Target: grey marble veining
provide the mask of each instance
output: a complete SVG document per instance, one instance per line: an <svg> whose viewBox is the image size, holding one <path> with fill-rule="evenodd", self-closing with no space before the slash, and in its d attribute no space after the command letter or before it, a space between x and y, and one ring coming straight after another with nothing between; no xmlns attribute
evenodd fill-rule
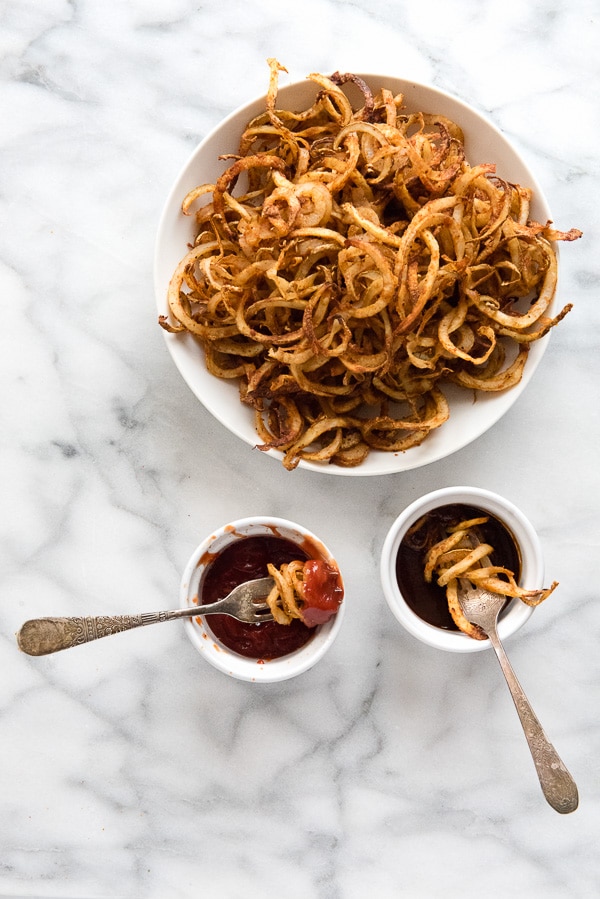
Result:
<svg viewBox="0 0 600 899"><path fill-rule="evenodd" d="M600 5L596 2L413 2L220 0L17 2L0 4L0 295L2 299L0 438L1 677L0 682L0 895L76 899L282 896L286 899L342 899L461 896L593 897L598 895L600 644L596 563L600 543L598 234ZM280 58L294 80L314 71L378 71L438 85L477 107L514 141L541 182L559 228L580 227L585 238L561 251L561 295L576 306L558 329L527 391L494 429L449 459L403 475L349 479L287 471L239 442L200 406L175 370L156 322L152 269L155 233L166 194L193 147L227 112L266 90L268 56ZM125 613L175 606L182 569L196 544L218 524L256 512L290 517L324 536L345 573L348 609L341 636L323 663L293 682L259 687L233 681L203 663L176 623L135 632L46 659L21 656L13 636L23 620L40 614ZM489 487L518 503L541 534L548 572L562 586L508 647L512 662L549 735L579 783L581 804L574 816L558 817L543 801L510 698L493 657L438 654L403 634L383 602L378 577L379 548L394 517L422 492L460 482Z"/></svg>

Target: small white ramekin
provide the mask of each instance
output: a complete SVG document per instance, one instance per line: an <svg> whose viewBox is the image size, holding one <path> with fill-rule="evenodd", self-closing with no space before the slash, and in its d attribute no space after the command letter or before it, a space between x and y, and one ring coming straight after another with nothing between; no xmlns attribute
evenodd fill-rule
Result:
<svg viewBox="0 0 600 899"><path fill-rule="evenodd" d="M380 567L381 583L386 600L394 616L410 634L432 647L453 652L476 652L490 648L490 640L476 640L461 632L442 629L425 622L410 608L400 590L396 574L396 560L400 545L409 528L426 513L447 504L464 504L479 508L499 519L508 529L516 541L521 555L521 571L520 584L527 589L539 589L543 587L544 569L543 557L538 536L530 522L516 506L501 496L481 488L461 486L439 489L423 496L407 507L394 522L387 535L382 548ZM498 626L499 637L503 640L509 637L522 627L530 617L534 608L515 598L500 618Z"/></svg>
<svg viewBox="0 0 600 899"><path fill-rule="evenodd" d="M324 624L316 627L314 634L306 644L294 652L282 657L266 661L245 657L224 646L210 629L210 616L186 619L184 625L191 642L204 658L217 669L232 677L250 682L269 683L283 681L308 671L324 656L338 635L345 611L346 601L345 597L338 612ZM198 596L203 576L214 554L218 554L234 541L250 536L272 536L281 537L296 543L313 557L333 562L334 557L322 541L304 527L291 521L270 516L253 516L228 523L212 533L194 550L184 571L180 591L181 607L198 606Z"/></svg>

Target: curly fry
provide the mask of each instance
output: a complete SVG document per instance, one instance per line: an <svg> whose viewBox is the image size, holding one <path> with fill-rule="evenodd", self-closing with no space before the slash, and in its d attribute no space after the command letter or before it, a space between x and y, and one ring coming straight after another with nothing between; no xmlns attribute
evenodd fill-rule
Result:
<svg viewBox="0 0 600 899"><path fill-rule="evenodd" d="M298 112L278 108L278 78L287 69L271 57L265 110L247 125L232 161L214 184L199 184L183 198L182 213L196 217L196 242L176 268L168 290L169 316L160 316L159 325L173 334L190 332L204 348L207 367L214 376L238 381L241 401L254 410L259 450L280 449L286 469L293 470L303 459L344 466L359 466L370 451L401 452L418 445L449 418L449 406L441 390L449 382L470 391L505 392L520 382L531 344L546 335L572 309L569 303L554 316L549 313L557 282L557 259L551 241L573 241L582 235L575 228L564 232L530 219L531 189L502 180L492 162L469 166L459 125L431 112L406 112L402 98L383 88L376 96L360 77L350 73L310 74L319 91L312 105ZM361 106L354 108L344 88L349 83Z"/></svg>
<svg viewBox="0 0 600 899"><path fill-rule="evenodd" d="M458 598L458 579L454 579L447 584L447 595L448 607L453 620L458 629L475 639L481 640L486 639L486 635L478 625L473 624L467 620L462 611Z"/></svg>
<svg viewBox="0 0 600 899"><path fill-rule="evenodd" d="M527 590L517 584L514 572L504 567L492 565L490 558L494 552L493 546L481 540L478 528L489 520L489 516L480 516L445 525L446 536L431 545L424 556L424 579L430 583L437 574L437 585L445 588L448 607L453 620L458 629L476 639L485 639L485 635L480 628L468 622L463 613L458 598L458 580L463 578L486 591L508 598L517 598L531 606L539 605L554 591L559 583L553 582L549 588L538 590Z"/></svg>
<svg viewBox="0 0 600 899"><path fill-rule="evenodd" d="M307 567L314 571L315 567L327 574L319 588L326 603L330 598L328 591L331 585L323 586L327 581L327 576L334 583L333 590L337 597L332 606L330 601L329 610L323 615L323 606L318 606L321 610L320 621L322 622L337 610L337 606L342 600L343 590L337 567L334 563L315 559L304 562L296 560L283 564L279 569L270 562L267 567L268 574L274 579L275 583L266 600L276 622L280 624L289 625L293 619L299 619L309 626L313 626L317 623L311 603L307 571Z"/></svg>

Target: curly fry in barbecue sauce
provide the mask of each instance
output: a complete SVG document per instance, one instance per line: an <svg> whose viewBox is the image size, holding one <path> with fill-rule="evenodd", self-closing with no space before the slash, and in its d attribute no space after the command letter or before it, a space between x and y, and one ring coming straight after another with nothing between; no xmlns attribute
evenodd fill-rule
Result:
<svg viewBox="0 0 600 899"><path fill-rule="evenodd" d="M570 304L553 316L549 312L557 281L557 262L552 242L578 239L576 228L565 233L530 219L531 189L503 180L491 162L471 166L465 158L464 139L459 125L438 114L406 111L402 98L383 88L375 95L361 77L348 73L309 76L319 89L313 104L298 112L277 107L280 64L272 58L265 111L248 123L232 162L215 183L198 185L182 201L183 214L196 216L196 242L175 270L168 291L169 316L158 319L162 327L174 333L191 332L204 348L207 368L214 376L238 381L241 401L253 410L260 450L281 450L285 468L294 469L302 459L348 467L360 465L371 451L400 452L418 445L447 420L450 412L442 387L450 382L473 391L505 391L520 382L531 343L541 338L569 312ZM353 108L345 84L362 100Z"/></svg>
<svg viewBox="0 0 600 899"><path fill-rule="evenodd" d="M486 639L484 632L465 618L458 599L458 581L463 578L484 590L509 598L517 598L534 607L544 601L558 585L554 581L548 589L528 590L518 585L521 564L519 550L513 536L502 522L474 507L452 504L431 511L417 521L408 532L400 547L396 564L397 579L408 602L416 613L431 624L446 629L457 629L478 640Z"/></svg>

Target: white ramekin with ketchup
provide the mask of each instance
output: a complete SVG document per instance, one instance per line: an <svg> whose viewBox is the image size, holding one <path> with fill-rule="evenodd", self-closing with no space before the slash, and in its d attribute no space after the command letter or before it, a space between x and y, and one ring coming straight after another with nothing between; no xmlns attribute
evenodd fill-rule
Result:
<svg viewBox="0 0 600 899"><path fill-rule="evenodd" d="M246 681L264 683L283 681L307 671L320 660L331 646L340 630L345 610L342 578L333 555L323 542L303 526L287 520L270 516L253 516L228 523L212 533L196 548L187 565L181 582L181 603L182 607L197 606L199 615L185 622L186 631L194 646L209 663L225 674ZM201 615L202 605L223 597L242 581L268 576L267 563L278 565L295 560L307 561L313 575L329 574L329 584L313 590L314 605L306 608L304 620L295 619L288 625L274 623L245 624L225 615Z"/></svg>

